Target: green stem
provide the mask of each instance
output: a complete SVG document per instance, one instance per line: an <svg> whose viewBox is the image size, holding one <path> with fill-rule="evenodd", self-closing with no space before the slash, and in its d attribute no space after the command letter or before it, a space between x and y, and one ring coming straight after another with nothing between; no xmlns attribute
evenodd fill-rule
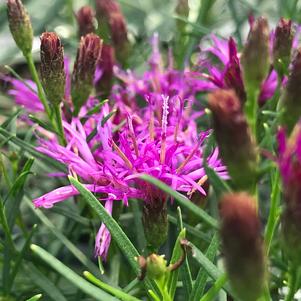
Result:
<svg viewBox="0 0 301 301"><path fill-rule="evenodd" d="M58 105L53 105L53 111L55 116L56 126L57 129L59 134L58 137L59 140L61 145L66 145L66 140L65 138L64 131L62 122L62 118L61 111L59 103Z"/></svg>
<svg viewBox="0 0 301 301"><path fill-rule="evenodd" d="M219 292L228 280L226 274L224 274L218 278L214 284L200 300L201 301L209 301L214 299L215 297Z"/></svg>
<svg viewBox="0 0 301 301"><path fill-rule="evenodd" d="M257 139L256 126L257 128L257 118L258 102L259 90L253 89L249 89L247 92L247 100L245 104L245 112L247 119L249 125L253 134L255 139Z"/></svg>
<svg viewBox="0 0 301 301"><path fill-rule="evenodd" d="M49 119L51 122L51 111L44 93L42 85L39 79L37 71L34 63L33 58L31 53L30 53L25 56L25 58L26 60L32 77L37 86L38 94L39 98L43 105Z"/></svg>
<svg viewBox="0 0 301 301"><path fill-rule="evenodd" d="M266 229L265 234L265 238L266 252L268 256L269 252L273 236L274 233L279 219L278 212L278 207L280 191L280 176L278 168L277 167L272 181L272 188L271 197L270 210Z"/></svg>
<svg viewBox="0 0 301 301"><path fill-rule="evenodd" d="M289 285L289 291L285 299L285 301L293 301L297 286L297 275L298 275L297 271L295 267L291 266L290 271L288 287Z"/></svg>

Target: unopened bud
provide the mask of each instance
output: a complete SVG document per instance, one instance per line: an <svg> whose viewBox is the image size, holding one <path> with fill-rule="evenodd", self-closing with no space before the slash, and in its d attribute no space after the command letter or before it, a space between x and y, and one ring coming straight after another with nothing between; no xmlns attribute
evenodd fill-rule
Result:
<svg viewBox="0 0 301 301"><path fill-rule="evenodd" d="M30 18L24 6L23 5L21 0L7 0L7 11L9 26L10 30L15 41L20 50L22 51L25 56L31 52L33 40L33 32L31 23Z"/></svg>
<svg viewBox="0 0 301 301"><path fill-rule="evenodd" d="M292 28L292 21L281 18L277 26L274 34L273 49L273 64L275 69L280 76L282 76L287 73L289 64L290 62L292 45L294 36Z"/></svg>
<svg viewBox="0 0 301 301"><path fill-rule="evenodd" d="M185 18L187 19L189 15L189 5L188 0L178 0L177 3L177 5L175 11L177 15L183 18ZM182 32L184 29L187 23L183 20L177 20L176 23L179 31Z"/></svg>
<svg viewBox="0 0 301 301"><path fill-rule="evenodd" d="M41 44L40 48L41 64L40 70L41 76L42 84L45 91L47 97L50 102L55 105L59 104L62 100L64 96L65 92L65 85L66 77L64 69L64 54L63 47L59 38L56 33L50 32L45 32L40 36Z"/></svg>
<svg viewBox="0 0 301 301"><path fill-rule="evenodd" d="M246 190L253 192L256 182L256 172L257 154L255 142L241 107L240 101L233 90L217 90L209 95L209 106L212 112L214 133L218 144L223 161L226 165L229 173L233 182L234 188L241 190Z"/></svg>
<svg viewBox="0 0 301 301"><path fill-rule="evenodd" d="M301 90L301 48L297 49L295 55L295 56L292 62L292 66L291 71L289 75L287 83L280 100L281 110L282 110L281 121L282 125L286 127L289 134L292 130L299 119L301 115L301 98L300 100Z"/></svg>
<svg viewBox="0 0 301 301"><path fill-rule="evenodd" d="M71 94L74 107L74 114L77 115L80 109L84 104L87 100L92 90L93 86L93 81L94 75L99 58L101 54L102 42L100 38L96 34L91 33L81 38L76 58L72 75Z"/></svg>
<svg viewBox="0 0 301 301"><path fill-rule="evenodd" d="M242 52L241 61L243 69L243 74L244 82L248 90L256 90L260 89L261 84L268 74L270 65L269 46L269 30L268 23L266 19L260 16L254 23L251 27L250 30L247 41Z"/></svg>
<svg viewBox="0 0 301 301"><path fill-rule="evenodd" d="M246 98L246 94L244 84L243 82L241 68L240 63L235 42L233 38L230 38L228 43L229 55L229 61L226 67L224 75L224 81L226 85L227 88L235 90L236 93L240 100L242 104L245 102Z"/></svg>
<svg viewBox="0 0 301 301"><path fill-rule="evenodd" d="M167 263L163 255L152 254L148 256L146 260L147 271L147 275L148 275L150 279L157 279L155 280L162 278L168 270L167 267Z"/></svg>
<svg viewBox="0 0 301 301"><path fill-rule="evenodd" d="M109 45L105 44L104 43L102 50L101 56L98 63L97 68L100 73L100 77L97 80L95 84L97 90L103 97L107 97L110 93L112 87L113 77L113 68L116 63L115 58L115 52L113 47Z"/></svg>
<svg viewBox="0 0 301 301"><path fill-rule="evenodd" d="M162 244L166 241L168 233L168 229L167 210L166 201L158 199L153 201L144 203L143 206L142 222L143 222L145 236L147 241L149 245L155 249L159 248Z"/></svg>
<svg viewBox="0 0 301 301"><path fill-rule="evenodd" d="M266 258L265 260L263 241L261 235L261 227L259 219L257 215L256 204L255 199L245 193L230 193L223 196L220 203L221 228L220 232L222 244L222 250L224 257L226 269L229 277L230 283L239 298L244 301L253 301L258 299L262 294L265 282L266 270Z"/></svg>
<svg viewBox="0 0 301 301"><path fill-rule="evenodd" d="M280 132L278 136L279 146L279 167L283 184L283 191L285 208L282 214L282 235L283 247L287 255L294 265L299 266L301 263L301 238L301 188L300 184L301 180L301 158L300 154L301 144L301 123L299 122L294 129L290 137L287 142L283 132ZM280 135L282 136L280 140Z"/></svg>
<svg viewBox="0 0 301 301"><path fill-rule="evenodd" d="M77 12L76 17L77 21L79 30L79 37L84 36L87 34L96 32L95 31L95 27L94 22L95 14L93 10L90 6L84 6Z"/></svg>
<svg viewBox="0 0 301 301"><path fill-rule="evenodd" d="M110 39L116 51L116 57L120 63L125 64L129 54L130 49L130 45L127 36L127 29L126 22L119 5L115 0L96 0L96 7L97 17L99 24L101 34L108 38L108 40L104 42L109 43Z"/></svg>

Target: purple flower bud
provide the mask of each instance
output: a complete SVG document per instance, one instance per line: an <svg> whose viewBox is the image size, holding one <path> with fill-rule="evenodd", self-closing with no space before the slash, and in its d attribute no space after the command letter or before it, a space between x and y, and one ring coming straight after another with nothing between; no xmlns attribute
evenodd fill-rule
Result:
<svg viewBox="0 0 301 301"><path fill-rule="evenodd" d="M21 0L7 0L7 11L9 26L10 30L15 41L20 50L22 51L25 56L31 52L33 39L33 32L31 23L30 18L24 6L23 5Z"/></svg>
<svg viewBox="0 0 301 301"><path fill-rule="evenodd" d="M127 36L127 29L126 22L119 5L115 0L96 0L96 6L97 18L99 23L99 27L101 35L105 38L105 42L108 43L111 41L116 51L116 56L119 62L125 64L129 54L130 46Z"/></svg>
<svg viewBox="0 0 301 301"><path fill-rule="evenodd" d="M290 62L292 45L294 36L292 28L292 21L281 18L277 26L274 34L273 47L273 63L274 67L280 76L282 76L287 73L289 64Z"/></svg>
<svg viewBox="0 0 301 301"><path fill-rule="evenodd" d="M233 182L235 188L252 191L256 182L256 171L257 153L254 140L241 107L240 101L233 90L217 90L209 95L209 106L213 115L213 124L214 132L220 151L222 159L226 165Z"/></svg>
<svg viewBox="0 0 301 301"><path fill-rule="evenodd" d="M95 14L93 10L90 6L84 6L77 12L76 17L79 29L79 37L84 36L87 34L96 32L95 31L94 19L95 15Z"/></svg>
<svg viewBox="0 0 301 301"><path fill-rule="evenodd" d="M59 38L56 33L50 32L45 32L40 36L41 44L40 48L41 64L41 69L40 69L42 84L48 99L51 103L56 105L60 103L64 96L65 91L65 87L66 77L64 70L64 52L63 47Z"/></svg>
<svg viewBox="0 0 301 301"><path fill-rule="evenodd" d="M243 50L241 58L241 61L243 69L243 76L245 84L247 89L260 89L260 86L268 74L270 65L269 48L269 29L267 20L263 17L259 17L251 26L247 41Z"/></svg>
<svg viewBox="0 0 301 301"><path fill-rule="evenodd" d="M246 193L231 193L223 196L220 203L221 228L220 233L222 244L222 250L224 257L226 269L229 277L230 283L239 298L246 301L253 301L258 299L262 294L265 282L266 270L266 261L264 253L263 241L261 235L261 227L256 208L256 201Z"/></svg>
<svg viewBox="0 0 301 301"><path fill-rule="evenodd" d="M92 90L93 86L93 81L94 75L99 58L101 54L102 44L102 40L96 35L91 33L81 38L76 58L72 75L71 94L74 107L74 114L77 115L79 111L82 106L87 100Z"/></svg>
<svg viewBox="0 0 301 301"><path fill-rule="evenodd" d="M142 221L143 223L145 236L148 243L152 248L157 249L166 241L168 233L167 207L166 200L156 199L148 202L144 202L143 206L142 215Z"/></svg>
<svg viewBox="0 0 301 301"><path fill-rule="evenodd" d="M287 83L282 95L280 101L282 107L282 111L281 120L282 125L286 126L288 133L290 133L299 119L301 115L301 101L300 103L301 87L300 83L301 75L301 47L300 49L296 50L295 57L293 58L291 71L289 75Z"/></svg>
<svg viewBox="0 0 301 301"><path fill-rule="evenodd" d="M242 75L240 63L235 42L232 37L231 39L230 37L228 44L229 54L229 61L227 65L226 66L224 73L224 81L226 86L231 89L234 89L242 104L246 101L246 94L242 77Z"/></svg>
<svg viewBox="0 0 301 301"><path fill-rule="evenodd" d="M296 265L300 265L301 261L300 257L301 247L301 243L300 239L301 233L301 188L300 184L301 180L301 123L299 122L295 127L289 139L286 139L284 131L282 130L278 133L279 153L279 158L278 162L283 184L283 191L285 206L282 216L282 236L283 246L288 256Z"/></svg>

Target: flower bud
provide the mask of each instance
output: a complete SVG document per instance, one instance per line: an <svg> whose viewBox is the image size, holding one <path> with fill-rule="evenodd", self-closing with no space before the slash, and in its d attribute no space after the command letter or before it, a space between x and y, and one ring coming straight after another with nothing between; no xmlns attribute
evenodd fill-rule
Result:
<svg viewBox="0 0 301 301"><path fill-rule="evenodd" d="M292 21L281 18L276 28L274 36L273 47L273 64L275 69L280 76L282 76L287 73L288 68L290 61L293 38L294 37L292 27Z"/></svg>
<svg viewBox="0 0 301 301"><path fill-rule="evenodd" d="M242 52L241 61L243 69L243 75L244 81L247 91L252 89L256 90L260 89L261 84L268 74L270 65L269 48L269 30L268 23L266 19L260 16L251 26L247 41Z"/></svg>
<svg viewBox="0 0 301 301"><path fill-rule="evenodd" d="M96 32L95 31L94 19L95 15L95 14L93 10L90 6L84 6L77 12L76 17L77 21L79 30L79 37L84 36L87 34Z"/></svg>
<svg viewBox="0 0 301 301"><path fill-rule="evenodd" d="M288 133L290 133L299 119L301 115L301 98L300 100L301 90L301 48L297 49L295 55L295 56L292 62L292 66L291 71L289 75L287 83L280 100L281 110L282 108L281 121L282 125L286 126Z"/></svg>
<svg viewBox="0 0 301 301"><path fill-rule="evenodd" d="M97 18L99 23L100 33L109 40L104 42L109 43L110 39L116 51L116 57L120 63L125 64L129 54L130 49L130 45L127 36L127 31L126 22L119 5L115 0L96 0L96 6Z"/></svg>
<svg viewBox="0 0 301 301"><path fill-rule="evenodd" d="M52 104L57 105L60 103L64 96L65 92L65 87L66 77L64 69L64 54L63 47L59 38L56 33L50 32L45 32L40 36L41 44L40 48L41 64L40 71L42 84L48 99Z"/></svg>
<svg viewBox="0 0 301 301"><path fill-rule="evenodd" d="M221 226L220 233L222 244L222 250L224 257L226 269L229 277L230 283L239 298L243 301L253 301L258 299L261 295L265 284L266 268L266 261L264 253L263 241L261 235L261 227L259 219L257 215L256 204L255 199L245 193L230 193L223 196L220 203Z"/></svg>
<svg viewBox="0 0 301 301"><path fill-rule="evenodd" d="M100 72L99 76L96 80L95 84L97 92L99 92L103 97L107 97L110 93L112 87L113 77L113 68L116 63L115 58L115 52L113 47L109 45L105 44L104 43L102 50L101 56L97 66L97 70Z"/></svg>
<svg viewBox="0 0 301 301"><path fill-rule="evenodd" d="M209 106L213 116L213 124L214 132L220 151L223 161L226 165L229 173L233 182L234 188L241 190L248 190L252 193L256 183L256 172L257 154L255 142L242 110L240 101L233 90L217 90L209 95Z"/></svg>
<svg viewBox="0 0 301 301"><path fill-rule="evenodd" d="M188 0L178 0L177 3L177 5L175 9L176 14L179 16L187 19L189 15L189 5ZM177 27L180 32L183 32L184 29L187 23L188 22L186 22L182 20L176 20Z"/></svg>
<svg viewBox="0 0 301 301"><path fill-rule="evenodd" d="M155 279L157 280L163 277L168 270L167 267L167 263L165 259L164 260L164 255L163 255L152 254L148 256L146 260L146 264L147 268L146 267L147 272L147 276L148 275L150 279Z"/></svg>
<svg viewBox="0 0 301 301"><path fill-rule="evenodd" d="M242 77L242 75L240 63L235 42L233 38L230 38L228 43L229 55L229 61L224 72L224 80L226 87L230 89L234 89L242 104L246 101L246 94Z"/></svg>
<svg viewBox="0 0 301 301"><path fill-rule="evenodd" d="M278 162L283 184L283 191L285 207L282 215L281 224L283 248L291 261L298 267L301 263L301 238L301 188L300 184L301 180L301 123L299 122L294 129L290 137L287 142L283 131L280 131L278 135L279 149L279 158Z"/></svg>
<svg viewBox="0 0 301 301"><path fill-rule="evenodd" d="M22 51L25 56L31 52L33 40L33 32L31 23L30 18L24 6L23 5L21 0L7 0L7 11L9 26L10 30L15 41L20 50Z"/></svg>
<svg viewBox="0 0 301 301"><path fill-rule="evenodd" d="M166 241L168 233L167 207L165 200L156 199L150 202L144 202L143 206L142 215L142 220L144 228L145 237L149 245L155 249L159 248L162 244Z"/></svg>
<svg viewBox="0 0 301 301"><path fill-rule="evenodd" d="M101 54L102 44L102 40L96 35L91 33L81 38L76 58L72 75L71 92L72 99L74 107L74 114L77 115L80 109L84 104L87 100L90 94L93 87L93 80L96 67L99 58Z"/></svg>

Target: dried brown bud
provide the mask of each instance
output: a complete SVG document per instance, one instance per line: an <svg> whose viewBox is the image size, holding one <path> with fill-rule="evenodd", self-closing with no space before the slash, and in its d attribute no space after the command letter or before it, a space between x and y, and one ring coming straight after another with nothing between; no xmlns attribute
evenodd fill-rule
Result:
<svg viewBox="0 0 301 301"><path fill-rule="evenodd" d="M114 47L116 51L116 56L119 62L125 64L129 54L130 49L130 45L127 36L127 31L126 22L119 5L115 0L96 0L96 7L97 17L99 24L101 36L106 37L105 41L107 44L111 40Z"/></svg>
<svg viewBox="0 0 301 301"><path fill-rule="evenodd" d="M33 39L33 32L31 23L30 18L24 6L23 5L21 0L7 0L7 12L10 30L15 41L20 50L22 51L25 56L31 52Z"/></svg>
<svg viewBox="0 0 301 301"><path fill-rule="evenodd" d="M270 65L269 46L269 29L267 20L263 17L259 17L252 25L248 37L247 41L242 53L241 60L242 65L243 69L243 76L244 80L247 90L255 89L259 89L262 82L268 74Z"/></svg>
<svg viewBox="0 0 301 301"><path fill-rule="evenodd" d="M235 188L239 190L248 190L252 192L256 183L256 170L257 154L255 142L241 107L240 101L233 90L217 90L209 95L209 108L211 109L213 116L213 124L214 132L220 151L222 159L226 165L233 182Z"/></svg>
<svg viewBox="0 0 301 301"><path fill-rule="evenodd" d="M260 297L264 288L266 272L266 258L265 260L263 241L261 235L261 227L259 219L257 215L256 204L255 199L245 193L230 193L223 196L220 203L221 228L220 232L222 243L222 249L224 257L226 269L228 274L231 285L241 300L249 301L253 301Z"/></svg>
<svg viewBox="0 0 301 301"><path fill-rule="evenodd" d="M77 12L76 17L79 29L79 37L83 36L90 33L94 33L95 31L95 27L94 22L95 14L93 10L90 6L84 6Z"/></svg>
<svg viewBox="0 0 301 301"><path fill-rule="evenodd" d="M292 28L292 21L281 18L276 28L274 36L273 47L273 63L274 67L280 76L282 76L287 73L289 64L290 62L292 45L294 36Z"/></svg>
<svg viewBox="0 0 301 301"><path fill-rule="evenodd" d="M97 67L100 72L100 78L98 79L97 80L95 85L97 90L102 96L107 97L110 93L112 87L113 77L113 68L116 63L115 56L115 52L113 47L109 45L105 44L104 43L102 50L101 56Z"/></svg>
<svg viewBox="0 0 301 301"><path fill-rule="evenodd" d="M64 97L65 91L65 85L66 77L64 69L64 54L63 47L59 38L56 33L50 32L45 32L40 36L41 44L40 48L41 64L41 69L40 69L42 84L48 99L51 103L56 105L60 103Z"/></svg>
<svg viewBox="0 0 301 301"><path fill-rule="evenodd" d="M72 99L74 107L74 114L77 115L79 111L82 106L87 100L90 94L93 87L93 80L95 71L99 58L101 54L102 44L102 40L95 34L91 33L81 38L76 58L72 75L72 80L71 91Z"/></svg>
<svg viewBox="0 0 301 301"><path fill-rule="evenodd" d="M290 133L299 119L301 115L301 98L300 100L301 90L301 48L297 49L295 55L295 56L292 62L292 66L285 89L280 100L280 102L282 109L282 117L281 119L282 125L286 126L288 132Z"/></svg>

